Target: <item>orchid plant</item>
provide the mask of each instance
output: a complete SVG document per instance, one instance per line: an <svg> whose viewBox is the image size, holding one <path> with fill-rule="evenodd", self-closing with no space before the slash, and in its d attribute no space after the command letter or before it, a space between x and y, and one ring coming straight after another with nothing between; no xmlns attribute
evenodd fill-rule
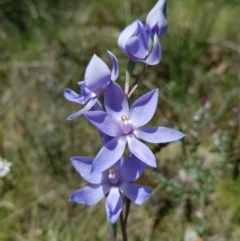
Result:
<svg viewBox="0 0 240 241"><path fill-rule="evenodd" d="M146 20L146 26L139 20L135 21L123 30L118 39L118 43L119 47L129 59L126 71L125 91L116 83L119 73L119 68L117 59L114 54L109 51L108 52L112 62L112 71L97 55L93 55L86 69L84 80L78 83L81 91L81 95L70 89L64 89L64 95L67 100L86 106L66 119L71 120L83 114L86 119L98 129L102 140L100 149L96 157L90 157L78 156L70 158L73 166L76 170L90 185L73 192L69 199L69 201L87 205L94 205L106 196L105 206L107 217L113 231L113 237L116 238L116 231L115 227L118 219L120 218L123 240L127 240L126 224L131 202L141 205L148 199L152 192L151 188L134 183L148 166L155 168L157 165L156 159L154 155L147 145L139 140L152 143L166 143L179 140L184 137L184 134L177 130L165 127L156 126L152 127L145 126L152 118L156 110L158 102L158 89L154 89L140 97L129 107L128 100L131 96L142 80L145 69L149 65L157 65L161 59L161 46L159 40L167 31L166 7L166 0L159 0L154 7L149 13ZM130 79L136 62L143 62L143 68L136 84L129 91L130 85ZM124 203L125 199L126 209L125 217L123 217L122 210ZM99 97L103 94L104 104L100 102ZM127 157L124 153L128 153ZM127 151L125 151L127 145Z"/></svg>

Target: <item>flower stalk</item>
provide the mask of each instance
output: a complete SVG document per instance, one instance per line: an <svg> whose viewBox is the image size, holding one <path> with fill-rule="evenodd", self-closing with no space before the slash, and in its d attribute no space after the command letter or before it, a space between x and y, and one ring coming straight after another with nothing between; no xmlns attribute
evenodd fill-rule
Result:
<svg viewBox="0 0 240 241"><path fill-rule="evenodd" d="M128 92L127 98L130 98L131 96L138 87L142 81L147 67L147 64L144 64L141 72L134 86L129 93Z"/></svg>
<svg viewBox="0 0 240 241"><path fill-rule="evenodd" d="M87 67L83 81L78 82L81 93L79 94L72 90L67 88L64 91L64 97L68 100L84 106L83 108L68 117L67 120L72 120L82 115L99 131L101 138L101 146L98 154L94 157L76 156L70 158L73 166L80 176L90 184L73 192L68 200L70 201L91 206L96 204L103 198L105 198L105 206L108 225L113 239L117 241L117 221L120 217L120 222L123 241L127 241L127 224L131 202L141 206L148 199L153 192L151 188L136 183L137 180L145 170L146 165L156 169L157 163L155 155L145 143L163 144L182 139L185 135L181 132L172 128L157 126L145 126L153 117L157 107L159 91L156 89L150 91L141 96L129 107L128 100L143 81L146 70L149 65L155 65L160 62L162 55L159 37L163 36L167 30L166 7L166 0L159 0L152 10L149 13L146 20L146 26L138 19L125 28L119 36L118 43L119 47L128 58L128 62L125 73L125 84L124 91L116 82L119 75L119 70L118 61L114 54L108 51L112 64L112 69L110 70L103 60L94 54ZM143 63L142 70L130 91L131 81L136 62ZM122 196L124 196L125 204L125 215L123 215L123 201ZM102 95L105 103L101 103L99 99ZM124 155L126 148L128 155Z"/></svg>

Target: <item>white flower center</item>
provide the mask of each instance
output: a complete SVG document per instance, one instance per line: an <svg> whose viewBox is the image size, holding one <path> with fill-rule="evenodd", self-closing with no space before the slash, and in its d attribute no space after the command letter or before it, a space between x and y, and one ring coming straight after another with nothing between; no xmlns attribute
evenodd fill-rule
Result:
<svg viewBox="0 0 240 241"><path fill-rule="evenodd" d="M122 115L121 118L122 121L121 126L122 131L126 134L128 134L132 129L132 125L131 121L127 115Z"/></svg>
<svg viewBox="0 0 240 241"><path fill-rule="evenodd" d="M112 168L109 169L109 173L108 178L111 183L114 184L118 183L119 179L119 175L116 170L116 169L112 167Z"/></svg>

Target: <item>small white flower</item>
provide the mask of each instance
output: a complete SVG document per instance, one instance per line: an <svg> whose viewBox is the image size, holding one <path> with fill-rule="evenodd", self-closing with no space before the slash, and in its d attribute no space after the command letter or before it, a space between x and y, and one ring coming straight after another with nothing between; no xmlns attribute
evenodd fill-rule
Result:
<svg viewBox="0 0 240 241"><path fill-rule="evenodd" d="M11 162L7 162L4 158L3 160L0 156L0 178L1 178L7 175L10 171L10 167L12 164Z"/></svg>

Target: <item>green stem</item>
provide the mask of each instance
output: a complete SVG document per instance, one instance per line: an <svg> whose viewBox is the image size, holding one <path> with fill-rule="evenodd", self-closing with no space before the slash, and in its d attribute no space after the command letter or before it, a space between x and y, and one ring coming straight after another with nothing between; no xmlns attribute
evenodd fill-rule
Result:
<svg viewBox="0 0 240 241"><path fill-rule="evenodd" d="M110 220L108 218L107 221L110 233L114 241L117 241L117 235L116 237L117 233L117 224L116 223L112 224Z"/></svg>
<svg viewBox="0 0 240 241"><path fill-rule="evenodd" d="M121 229L122 233L123 241L128 241L126 230L126 226L124 220L122 212L121 211L120 218Z"/></svg>
<svg viewBox="0 0 240 241"><path fill-rule="evenodd" d="M137 62L134 62L130 60L129 60L127 64L126 70L125 83L125 94L128 95L130 84L133 73L136 63Z"/></svg>
<svg viewBox="0 0 240 241"><path fill-rule="evenodd" d="M132 89L128 94L127 97L130 98L133 93L137 88L139 86L143 79L143 77L145 73L145 71L148 65L146 64L144 64L142 70L142 71L136 83Z"/></svg>
<svg viewBox="0 0 240 241"><path fill-rule="evenodd" d="M125 228L127 225L127 221L130 210L130 206L131 202L130 199L126 198L126 202L125 217L124 222Z"/></svg>

